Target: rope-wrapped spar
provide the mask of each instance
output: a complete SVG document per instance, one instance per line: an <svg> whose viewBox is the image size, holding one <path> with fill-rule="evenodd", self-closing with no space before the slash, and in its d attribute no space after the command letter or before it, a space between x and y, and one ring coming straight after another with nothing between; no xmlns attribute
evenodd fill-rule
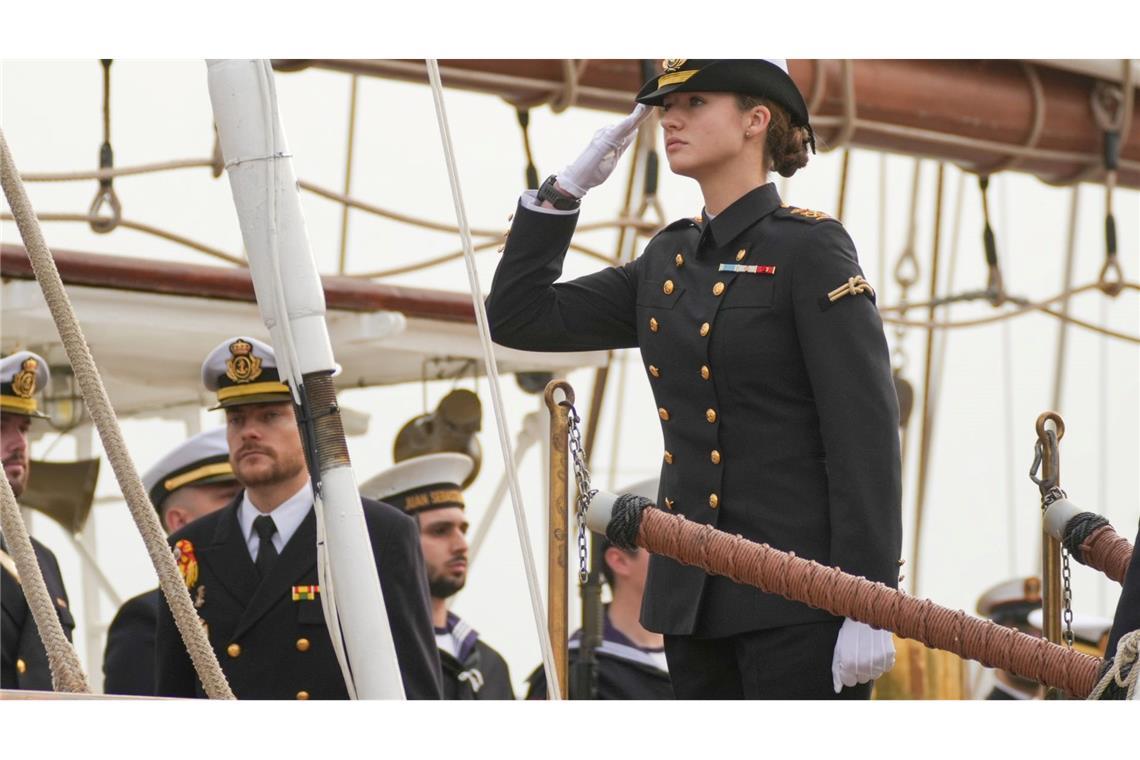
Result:
<svg viewBox="0 0 1140 760"><path fill-rule="evenodd" d="M1094 690L1102 660L939 605L929 600L913 597L895 589L715 529L654 508L650 500L630 495L617 496L600 492L594 498L586 519L591 530L606 534L613 544L627 548L642 547L649 551L762 590L874 626L969 659L1059 688L1075 697L1085 698Z"/></svg>
<svg viewBox="0 0 1140 760"><path fill-rule="evenodd" d="M1106 518L1091 512L1083 512L1066 497L1053 502L1046 511L1044 518L1046 531L1063 543L1073 557L1083 564L1104 573L1109 578L1122 584L1132 556L1133 547L1129 540L1117 533Z"/></svg>

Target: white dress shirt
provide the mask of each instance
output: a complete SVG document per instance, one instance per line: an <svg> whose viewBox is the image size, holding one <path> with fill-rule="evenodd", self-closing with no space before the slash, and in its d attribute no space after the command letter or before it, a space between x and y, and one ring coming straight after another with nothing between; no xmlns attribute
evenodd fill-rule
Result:
<svg viewBox="0 0 1140 760"><path fill-rule="evenodd" d="M294 495L268 513L260 512L249 499L248 490L244 492L238 515L240 526L252 559L256 562L257 551L260 545L260 538L253 527L254 519L263 514L267 514L272 517L276 526L276 531L271 539L274 546L279 554L313 507L314 500L311 482L306 480L305 485Z"/></svg>

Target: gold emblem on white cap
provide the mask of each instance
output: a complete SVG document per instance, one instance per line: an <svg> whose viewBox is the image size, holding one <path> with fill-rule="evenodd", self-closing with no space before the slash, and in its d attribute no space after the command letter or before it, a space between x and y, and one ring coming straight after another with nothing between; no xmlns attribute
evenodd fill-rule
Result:
<svg viewBox="0 0 1140 760"><path fill-rule="evenodd" d="M227 369L226 373L227 377L236 383L248 383L257 379L262 373L261 366L262 360L252 354L253 348L252 344L244 340L240 339L228 346L233 358L226 361Z"/></svg>
<svg viewBox="0 0 1140 760"><path fill-rule="evenodd" d="M12 389L16 396L26 399L30 398L35 394L38 364L38 361L33 358L28 358L22 364L22 369L14 375L12 382Z"/></svg>

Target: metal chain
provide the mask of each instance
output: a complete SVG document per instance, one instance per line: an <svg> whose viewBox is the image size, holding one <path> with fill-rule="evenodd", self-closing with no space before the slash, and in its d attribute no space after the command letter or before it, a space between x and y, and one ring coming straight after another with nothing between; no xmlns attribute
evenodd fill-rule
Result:
<svg viewBox="0 0 1140 760"><path fill-rule="evenodd" d="M1043 444L1039 439L1035 445L1035 456L1029 475L1031 480L1038 485L1041 493L1042 507L1043 512L1049 508L1057 499L1067 498L1066 492L1057 485L1056 478L1045 479L1036 477L1043 462ZM1072 625L1073 616L1072 603L1071 573L1068 549L1061 543L1063 593L1063 618L1064 624L1063 639L1068 647L1072 648L1074 640ZM1056 447L1054 441L1054 452Z"/></svg>
<svg viewBox="0 0 1140 760"><path fill-rule="evenodd" d="M1074 634L1072 628L1073 615L1072 608L1072 597L1070 563L1068 550L1062 545L1061 551L1063 564L1062 572L1063 584L1063 615L1064 625L1063 638L1068 648L1072 649L1074 641Z"/></svg>
<svg viewBox="0 0 1140 760"><path fill-rule="evenodd" d="M585 584L588 579L588 568L586 528L585 515L590 503L597 491L591 489L589 470L585 463L584 450L581 439L580 418L574 406L570 403L568 420L569 426L569 448L573 461L575 478L577 489L575 516L576 517L580 584Z"/></svg>

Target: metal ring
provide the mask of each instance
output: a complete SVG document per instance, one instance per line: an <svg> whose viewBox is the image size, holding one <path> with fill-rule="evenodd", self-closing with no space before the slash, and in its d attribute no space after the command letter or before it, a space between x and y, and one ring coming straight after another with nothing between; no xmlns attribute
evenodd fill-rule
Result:
<svg viewBox="0 0 1140 760"><path fill-rule="evenodd" d="M1063 419L1059 413L1050 410L1042 413L1037 419L1035 427L1039 441L1044 442L1047 438L1045 423L1050 420L1054 422L1057 428L1056 436L1058 442L1063 438L1065 430L1065 424Z"/></svg>

